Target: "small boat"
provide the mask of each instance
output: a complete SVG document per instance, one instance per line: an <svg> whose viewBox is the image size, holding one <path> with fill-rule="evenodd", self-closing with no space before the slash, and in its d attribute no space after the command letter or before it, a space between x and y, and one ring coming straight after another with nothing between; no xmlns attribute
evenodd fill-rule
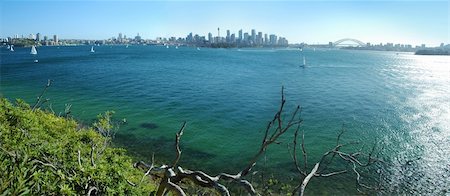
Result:
<svg viewBox="0 0 450 196"><path fill-rule="evenodd" d="M126 47L127 48L130 46L127 44Z"/></svg>
<svg viewBox="0 0 450 196"><path fill-rule="evenodd" d="M10 45L7 45L7 49L9 50L10 49Z"/></svg>
<svg viewBox="0 0 450 196"><path fill-rule="evenodd" d="M197 50L200 50L199 46L198 48L197 46Z"/></svg>
<svg viewBox="0 0 450 196"><path fill-rule="evenodd" d="M178 49L178 46L176 46L175 49Z"/></svg>
<svg viewBox="0 0 450 196"><path fill-rule="evenodd" d="M303 67L306 66L306 59L307 58L303 57Z"/></svg>
<svg viewBox="0 0 450 196"><path fill-rule="evenodd" d="M303 48L299 48L299 49L302 53L303 49Z"/></svg>
<svg viewBox="0 0 450 196"><path fill-rule="evenodd" d="M13 46L15 45L11 45L10 47L10 51L13 52L14 51Z"/></svg>
<svg viewBox="0 0 450 196"><path fill-rule="evenodd" d="M93 53L95 52L94 47L92 45L90 52Z"/></svg>
<svg viewBox="0 0 450 196"><path fill-rule="evenodd" d="M35 58L34 63L38 63L38 60L36 59Z"/></svg>
<svg viewBox="0 0 450 196"><path fill-rule="evenodd" d="M167 44L166 46L167 50L169 47Z"/></svg>

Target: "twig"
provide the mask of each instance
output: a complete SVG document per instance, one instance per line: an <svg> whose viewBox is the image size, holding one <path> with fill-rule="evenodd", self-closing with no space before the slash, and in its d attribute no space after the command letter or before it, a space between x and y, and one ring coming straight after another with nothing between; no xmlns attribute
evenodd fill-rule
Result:
<svg viewBox="0 0 450 196"><path fill-rule="evenodd" d="M93 167L96 167L94 160L94 152L95 148L93 144L91 147L91 151L90 155L91 159L91 163Z"/></svg>
<svg viewBox="0 0 450 196"><path fill-rule="evenodd" d="M48 88L48 86L49 88L51 84L51 80L49 78L48 81L45 87L41 93L37 98L37 100L35 104L33 105L32 110L34 111L36 108L40 103L43 96Z"/></svg>
<svg viewBox="0 0 450 196"><path fill-rule="evenodd" d="M81 153L79 149L78 152L78 163L81 169L82 169L81 157Z"/></svg>
<svg viewBox="0 0 450 196"><path fill-rule="evenodd" d="M92 191L98 192L98 188L94 186L92 186L88 191L87 195L90 196L92 193Z"/></svg>

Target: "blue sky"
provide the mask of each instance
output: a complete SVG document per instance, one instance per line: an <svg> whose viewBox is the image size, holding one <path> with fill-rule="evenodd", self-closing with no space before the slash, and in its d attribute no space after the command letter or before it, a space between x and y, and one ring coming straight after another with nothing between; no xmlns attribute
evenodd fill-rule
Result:
<svg viewBox="0 0 450 196"><path fill-rule="evenodd" d="M0 36L26 35L39 32L43 35L59 35L60 39L70 38L103 39L115 36L120 32L128 36L135 36L138 32L145 38L167 37L171 36L184 37L190 32L206 35L209 31L215 35L219 26L223 36L226 29L230 29L232 33L236 33L240 28L249 33L253 29L269 34L273 33L287 38L290 42L325 43L343 38L355 38L365 42L377 43L384 42L437 45L442 42L450 44L449 33L449 1L441 1L339 1L235 1L231 2L223 1L71 1L15 1L1 0L1 21Z"/></svg>

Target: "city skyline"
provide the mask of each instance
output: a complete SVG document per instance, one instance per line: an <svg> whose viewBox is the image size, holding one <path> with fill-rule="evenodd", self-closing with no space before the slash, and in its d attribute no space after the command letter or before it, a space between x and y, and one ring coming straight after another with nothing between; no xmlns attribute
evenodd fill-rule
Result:
<svg viewBox="0 0 450 196"><path fill-rule="evenodd" d="M448 2L444 1L424 2L355 2L311 2L307 1L271 2L258 2L254 1L242 2L188 2L184 1L154 2L145 1L133 2L102 1L94 2L51 2L36 1L32 3L25 1L1 1L2 37L13 36L17 34L27 36L31 33L51 36L56 34L62 39L107 39L120 33L134 38L138 32L143 38L152 39L159 37L184 37L189 32L194 32L200 35L207 35L219 26L222 30L222 35L226 34L225 28L237 35L239 30L249 31L253 29L264 32L270 32L287 38L290 43L296 43L325 44L329 42L348 37L371 43L406 43L415 45L426 44L430 46L437 46L441 43L449 43L449 27Z"/></svg>

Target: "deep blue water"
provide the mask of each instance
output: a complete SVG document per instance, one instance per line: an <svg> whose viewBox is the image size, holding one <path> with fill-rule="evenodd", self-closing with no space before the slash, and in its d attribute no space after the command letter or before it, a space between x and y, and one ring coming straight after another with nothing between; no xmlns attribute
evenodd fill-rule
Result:
<svg viewBox="0 0 450 196"><path fill-rule="evenodd" d="M368 151L375 142L381 155L388 163L382 177L388 193L419 194L449 194L450 187L450 58L443 56L417 56L407 53L337 50L305 50L301 52L295 49L217 49L180 47L179 49L154 46L98 46L95 53L89 53L90 46L70 47L37 47L39 63L33 63L34 57L29 54L31 48L16 48L14 53L1 49L0 95L12 99L21 98L32 104L49 78L54 82L46 95L56 112L63 110L64 104L72 104L73 116L83 122L90 123L99 113L114 109L116 119L126 118L127 123L119 126L114 140L116 144L125 148L140 159L149 161L152 153L162 162L173 158L174 136L184 120L189 122L182 139L183 156L181 162L184 167L203 169L212 173L220 171L236 172L245 165L258 148L267 122L272 119L279 106L281 86L284 86L287 102L286 108L289 112L299 103L302 108L303 128L311 167L318 159L322 153L334 147L337 135L343 124L346 130L343 139L347 141L360 140ZM286 146L292 142L293 131L281 138L281 144L272 146L268 150L265 163L261 160L256 169L295 180L297 176ZM353 173L345 175L311 182L310 193L356 194ZM301 68L303 54L307 62L306 68Z"/></svg>

